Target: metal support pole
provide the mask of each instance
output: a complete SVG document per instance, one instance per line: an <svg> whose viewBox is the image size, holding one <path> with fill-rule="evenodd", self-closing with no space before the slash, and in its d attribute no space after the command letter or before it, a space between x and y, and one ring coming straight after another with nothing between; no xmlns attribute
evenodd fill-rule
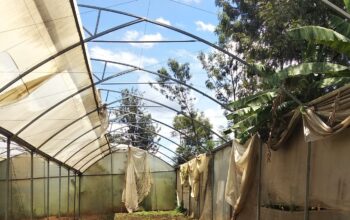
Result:
<svg viewBox="0 0 350 220"><path fill-rule="evenodd" d="M62 168L60 164L59 166L59 197L58 201L59 199L58 204L58 218L61 219L61 184Z"/></svg>
<svg viewBox="0 0 350 220"><path fill-rule="evenodd" d="M259 166L258 171L258 179L257 200L257 220L260 220L261 210L261 187L262 169L262 158L263 154L262 150L263 142L260 140L259 152L258 165Z"/></svg>
<svg viewBox="0 0 350 220"><path fill-rule="evenodd" d="M34 186L34 182L33 178L34 174L34 169L33 158L34 154L32 150L31 153L31 159L30 163L31 169L30 186L31 187L30 190L30 212L31 220L33 220L34 203L34 199L33 198L34 194L33 190Z"/></svg>
<svg viewBox="0 0 350 220"><path fill-rule="evenodd" d="M95 26L94 35L96 35L98 30L99 22L100 20L101 10L98 10L98 14Z"/></svg>
<svg viewBox="0 0 350 220"><path fill-rule="evenodd" d="M311 155L311 142L308 142L307 153L307 157L306 176L305 193L305 197L304 214L304 220L309 220L309 191L310 179Z"/></svg>
<svg viewBox="0 0 350 220"><path fill-rule="evenodd" d="M5 220L9 220L9 207L10 195L9 193L10 185L10 151L11 140L8 136L7 138L7 149L6 166L6 199L5 216Z"/></svg>
<svg viewBox="0 0 350 220"><path fill-rule="evenodd" d="M190 185L189 187L189 213L191 216L191 193L192 189Z"/></svg>
<svg viewBox="0 0 350 220"><path fill-rule="evenodd" d="M68 170L68 179L67 184L68 182L68 188L67 192L68 190L67 201L67 216L69 216L70 206L69 208L70 204L70 170Z"/></svg>
<svg viewBox="0 0 350 220"><path fill-rule="evenodd" d="M212 212L211 219L213 220L214 218L214 197L215 181L215 154L213 154L212 159L212 181L211 179L212 183L212 188L211 192L212 190L211 206Z"/></svg>
<svg viewBox="0 0 350 220"><path fill-rule="evenodd" d="M50 216L50 162L51 161L47 160L47 217L49 220Z"/></svg>
<svg viewBox="0 0 350 220"><path fill-rule="evenodd" d="M79 175L79 192L78 197L79 201L78 208L78 219L80 220L81 218L81 191L82 179L82 175Z"/></svg>
<svg viewBox="0 0 350 220"><path fill-rule="evenodd" d="M74 214L73 219L75 220L76 218L76 173L74 173L74 193L73 208L73 216Z"/></svg>
<svg viewBox="0 0 350 220"><path fill-rule="evenodd" d="M111 152L111 162L110 160L111 164L110 163L111 167L111 209L113 213L114 211L114 190L113 183L114 185L113 180L113 155Z"/></svg>

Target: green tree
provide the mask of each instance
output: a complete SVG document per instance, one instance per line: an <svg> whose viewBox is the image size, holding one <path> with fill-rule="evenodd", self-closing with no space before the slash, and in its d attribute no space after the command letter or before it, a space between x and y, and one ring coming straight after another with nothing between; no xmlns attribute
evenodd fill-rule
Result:
<svg viewBox="0 0 350 220"><path fill-rule="evenodd" d="M181 111L184 115L177 115L173 120L173 126L182 133L187 135L180 135L181 146L176 150L183 158L188 159L193 158L193 156L204 152L213 148L212 134L210 130L212 126L207 118L195 108L193 103L195 99L191 94L191 90L187 87L178 83L176 84L171 84L169 77L174 78L185 84L191 85L190 81L192 77L188 63L182 64L173 59L169 59L168 64L168 69L163 67L157 72L163 76L157 78L158 86L152 85L151 86L165 96L166 98L179 104ZM176 158L179 163L185 162L180 158ZM176 136L177 132L173 132L172 135Z"/></svg>
<svg viewBox="0 0 350 220"><path fill-rule="evenodd" d="M297 107L344 85L350 83L350 71L348 62L343 62L349 59L350 53L350 25L347 20L341 18L333 15L330 21L330 25L334 29L330 29L319 26L306 26L292 29L288 32L288 36L293 40L300 42L323 46L323 47L333 51L331 54L338 54L344 64L328 62L309 62L309 60L305 60L306 62L277 71L269 71L264 69L259 73L262 80L263 90L256 94L245 97L237 101L231 103L231 107L236 111L228 116L234 123L232 128L236 133L238 138L244 143L254 132L259 132L263 139L267 142L277 136L284 130L287 125L285 119L286 114ZM349 0L344 0L346 6L350 4ZM300 100L299 104L295 99ZM348 12L350 11L348 6Z"/></svg>
<svg viewBox="0 0 350 220"><path fill-rule="evenodd" d="M253 64L262 64L269 71L277 71L293 64L297 64L308 59L308 62L322 62L332 60L342 61L343 58L322 45L308 44L301 41L296 41L288 37L286 33L289 29L307 25L314 25L327 26L332 17L332 12L322 1L316 0L273 0L269 1L259 0L216 0L216 4L222 11L219 17L219 24L216 30L219 40L219 45ZM255 71L252 71L226 55L219 52L213 52L208 54L201 53L199 57L208 75L208 79L205 84L209 89L214 90L217 98L226 103L248 95L252 95L261 90L261 79L257 76ZM341 0L331 1L338 5L343 5Z"/></svg>
<svg viewBox="0 0 350 220"><path fill-rule="evenodd" d="M151 115L145 112L144 103L140 97L142 97L141 93L134 89L123 89L121 95L122 98L120 102L120 106L113 111L119 125L127 127L124 129L125 133L114 133L110 138L111 141L117 143L131 144L131 145L151 152L155 152L158 150L158 146L154 144L156 138L158 137L155 133L160 131L153 124L151 119Z"/></svg>

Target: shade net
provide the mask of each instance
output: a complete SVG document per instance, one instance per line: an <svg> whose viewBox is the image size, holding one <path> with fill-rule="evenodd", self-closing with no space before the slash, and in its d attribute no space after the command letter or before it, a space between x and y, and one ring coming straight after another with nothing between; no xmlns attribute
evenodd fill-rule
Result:
<svg viewBox="0 0 350 220"><path fill-rule="evenodd" d="M81 26L74 14L77 9L74 1L65 0L59 1L19 1L5 0L1 2L5 7L0 8L0 19L7 22L0 22L0 84L4 90L0 93L0 126L10 132L16 135L34 147L55 158L76 168L80 168L90 160L103 156L108 146L105 136L107 117L102 108L102 104L92 84L90 69L84 46L80 41Z"/></svg>

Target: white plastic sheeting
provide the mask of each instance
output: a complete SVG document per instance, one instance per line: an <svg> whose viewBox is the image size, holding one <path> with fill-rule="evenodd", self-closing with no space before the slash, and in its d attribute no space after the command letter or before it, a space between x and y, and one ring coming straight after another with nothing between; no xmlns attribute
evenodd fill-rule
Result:
<svg viewBox="0 0 350 220"><path fill-rule="evenodd" d="M81 28L74 15L77 6L68 0L52 1L41 1L29 0L23 1L3 0L0 10L0 19L7 22L0 22L0 83L1 87L6 85L23 73L30 72L14 82L0 94L0 126L14 134L45 153L82 171L89 160L94 160L107 154L108 144L104 134L106 127L106 115L102 110L100 100L92 87L79 93L78 91L92 84L89 65L84 45L78 46L44 63L43 61L76 43L80 41ZM74 94L74 96L57 105L61 101ZM41 63L37 68L32 68Z"/></svg>

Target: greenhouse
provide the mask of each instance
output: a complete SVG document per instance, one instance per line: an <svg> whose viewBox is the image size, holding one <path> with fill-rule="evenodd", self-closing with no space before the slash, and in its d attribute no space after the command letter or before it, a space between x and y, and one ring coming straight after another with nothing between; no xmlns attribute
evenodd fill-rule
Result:
<svg viewBox="0 0 350 220"><path fill-rule="evenodd" d="M222 0L1 0L0 12L0 220L59 219L106 220L127 219L274 220L350 220L350 73L350 0L254 1Z"/></svg>

